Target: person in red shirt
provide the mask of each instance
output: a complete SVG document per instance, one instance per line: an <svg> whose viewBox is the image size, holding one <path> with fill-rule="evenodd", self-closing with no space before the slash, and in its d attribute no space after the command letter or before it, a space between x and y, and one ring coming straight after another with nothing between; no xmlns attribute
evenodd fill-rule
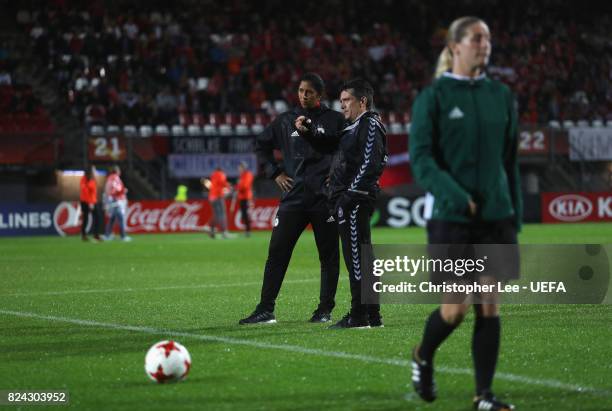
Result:
<svg viewBox="0 0 612 411"><path fill-rule="evenodd" d="M203 179L202 182L205 187L209 190L208 199L211 204L213 212L213 216L207 225L211 238L215 239L215 229L218 228L224 238L228 238L227 227L227 221L225 205L225 197L231 188L230 184L228 183L226 175L219 166L217 167L209 179Z"/></svg>
<svg viewBox="0 0 612 411"><path fill-rule="evenodd" d="M105 201L109 220L106 227L105 239L109 240L112 239L112 233L115 221L119 224L121 240L126 242L131 241L131 237L126 235L126 223L125 218L127 211L127 197L126 195L128 191L120 177L121 173L120 167L115 165L111 169L109 176L107 178L105 186Z"/></svg>
<svg viewBox="0 0 612 411"><path fill-rule="evenodd" d="M239 201L242 221L245 226L245 235L249 238L251 229L250 218L248 212L250 206L252 205L253 197L252 187L254 178L253 174L247 167L246 163L242 162L238 167L240 176L236 187L237 193L237 200Z"/></svg>
<svg viewBox="0 0 612 411"><path fill-rule="evenodd" d="M87 231L90 215L92 219L91 224L91 231L94 236L94 240L100 241L99 232L99 223L98 214L95 209L97 201L97 186L95 178L96 170L94 165L90 165L86 170L80 181L80 202L82 214L81 236L83 241L88 241Z"/></svg>

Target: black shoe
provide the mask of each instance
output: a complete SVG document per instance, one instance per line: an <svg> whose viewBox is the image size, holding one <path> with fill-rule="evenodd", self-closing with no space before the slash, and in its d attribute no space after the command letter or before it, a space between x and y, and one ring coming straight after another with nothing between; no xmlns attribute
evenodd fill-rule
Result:
<svg viewBox="0 0 612 411"><path fill-rule="evenodd" d="M382 317L379 312L375 314L371 313L369 315L369 323L370 327L376 327L383 328L384 326L383 322L382 321Z"/></svg>
<svg viewBox="0 0 612 411"><path fill-rule="evenodd" d="M210 225L206 225L203 227L203 231L207 233L210 237L211 239L215 239L215 231L214 227L208 226Z"/></svg>
<svg viewBox="0 0 612 411"><path fill-rule="evenodd" d="M337 323L330 326L329 329L334 329L355 328L370 328L369 322L366 317L356 317L348 313L339 321Z"/></svg>
<svg viewBox="0 0 612 411"><path fill-rule="evenodd" d="M260 312L254 311L251 315L239 321L239 325L258 324L272 324L277 322L275 317L273 313L265 311Z"/></svg>
<svg viewBox="0 0 612 411"><path fill-rule="evenodd" d="M436 390L435 383L433 379L433 369L432 365L418 358L417 351L417 347L414 347L412 355L412 383L415 390L422 399L427 402L433 402L436 398Z"/></svg>
<svg viewBox="0 0 612 411"><path fill-rule="evenodd" d="M496 399L492 392L486 392L481 395L474 398L473 404L475 410L480 411L510 411L515 410L514 405L504 403Z"/></svg>
<svg viewBox="0 0 612 411"><path fill-rule="evenodd" d="M325 323L330 322L332 318L331 313L327 310L318 309L313 312L313 313L309 321L309 322L314 323Z"/></svg>

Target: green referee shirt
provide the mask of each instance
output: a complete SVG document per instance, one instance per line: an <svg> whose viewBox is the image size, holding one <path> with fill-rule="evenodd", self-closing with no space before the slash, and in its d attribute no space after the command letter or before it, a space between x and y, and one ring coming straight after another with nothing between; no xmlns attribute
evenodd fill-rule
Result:
<svg viewBox="0 0 612 411"><path fill-rule="evenodd" d="M502 83L488 78L484 75L474 78L468 78L446 73L419 94L413 106L409 146L412 169L418 183L433 195L434 201L431 218L459 222L471 222L475 220L468 215L468 199L473 199L479 206L478 219L486 221L498 220L513 217L519 230L522 216L522 200L517 158L517 115L513 97L508 87Z"/></svg>

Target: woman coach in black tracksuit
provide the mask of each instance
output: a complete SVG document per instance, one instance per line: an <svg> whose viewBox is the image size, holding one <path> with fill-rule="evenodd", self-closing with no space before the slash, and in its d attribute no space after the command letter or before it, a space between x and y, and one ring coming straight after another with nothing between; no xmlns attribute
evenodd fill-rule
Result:
<svg viewBox="0 0 612 411"><path fill-rule="evenodd" d="M275 180L283 192L271 236L267 260L265 265L260 302L252 313L238 322L243 325L267 323L276 323L275 304L296 243L308 224L312 225L321 267L321 280L319 305L310 318L310 322L322 323L331 321L331 313L334 307L339 271L338 228L335 219L328 213L325 183L335 149L327 144L310 144L298 136L294 123L297 116L309 116L317 128L323 130L326 135L333 136L343 127L344 119L341 114L323 105L320 101L324 93L324 82L316 73L306 73L301 77L298 88L300 106L281 114L257 137L256 148L258 159L266 176ZM281 162L274 158L274 149L281 150L283 157Z"/></svg>
<svg viewBox="0 0 612 411"><path fill-rule="evenodd" d="M427 226L429 244L517 244L517 232L520 228L522 206L517 159L517 118L512 95L507 86L486 77L482 70L487 63L491 49L489 29L483 21L474 17L464 17L453 22L448 31L447 45L441 55L433 84L422 92L414 103L410 139L410 150L412 166L417 182L433 195L432 215ZM501 402L491 392L500 343L500 321L497 292L479 296L481 304L474 304L476 316L472 345L476 382L475 410L514 410L512 405ZM413 385L418 394L426 401L434 401L436 396L433 374L433 358L436 350L461 322L471 303L456 299L456 295L446 294L443 298L443 304L428 317L422 341L413 351ZM496 276L497 280L508 280L519 273L511 272L503 278ZM488 276L475 279L481 282L491 281Z"/></svg>

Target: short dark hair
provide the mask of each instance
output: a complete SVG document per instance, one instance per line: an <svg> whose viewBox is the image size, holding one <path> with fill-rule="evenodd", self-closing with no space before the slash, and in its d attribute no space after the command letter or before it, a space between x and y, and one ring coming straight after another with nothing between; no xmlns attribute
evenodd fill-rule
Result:
<svg viewBox="0 0 612 411"><path fill-rule="evenodd" d="M325 89L325 84L322 78L317 73L309 72L302 75L300 79L300 82L304 81L309 83L315 90L319 95L323 96Z"/></svg>
<svg viewBox="0 0 612 411"><path fill-rule="evenodd" d="M365 79L357 78L346 81L341 87L341 91L347 91L359 100L363 97L367 98L366 99L366 109L369 110L371 109L374 103L373 96L374 92L373 87Z"/></svg>

